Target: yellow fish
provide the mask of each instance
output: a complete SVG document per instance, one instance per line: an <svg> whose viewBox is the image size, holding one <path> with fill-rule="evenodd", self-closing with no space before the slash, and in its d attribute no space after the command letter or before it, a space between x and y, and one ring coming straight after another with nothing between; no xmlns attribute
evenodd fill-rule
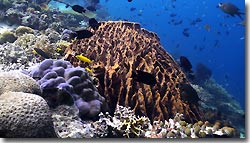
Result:
<svg viewBox="0 0 250 143"><path fill-rule="evenodd" d="M56 48L57 53L58 52L62 51L62 48Z"/></svg>
<svg viewBox="0 0 250 143"><path fill-rule="evenodd" d="M79 55L74 56L79 60L87 63L93 62L90 60L90 59L86 57L81 54Z"/></svg>
<svg viewBox="0 0 250 143"><path fill-rule="evenodd" d="M87 67L84 69L90 73L94 73L93 72L90 68Z"/></svg>

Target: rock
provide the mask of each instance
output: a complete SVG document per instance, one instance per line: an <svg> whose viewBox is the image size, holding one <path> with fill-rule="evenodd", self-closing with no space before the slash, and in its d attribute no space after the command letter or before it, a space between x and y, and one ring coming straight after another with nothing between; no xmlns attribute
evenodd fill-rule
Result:
<svg viewBox="0 0 250 143"><path fill-rule="evenodd" d="M10 71L8 72L0 72L0 94L2 94L5 92L9 91L18 92L31 93L39 95L41 94L41 92L39 84L37 84L35 80L27 75L24 74L19 71Z"/></svg>
<svg viewBox="0 0 250 143"><path fill-rule="evenodd" d="M49 107L46 102L43 98L37 95L28 93L18 92L6 92L0 96L0 136L3 137L54 137L56 136L54 130L50 112Z"/></svg>

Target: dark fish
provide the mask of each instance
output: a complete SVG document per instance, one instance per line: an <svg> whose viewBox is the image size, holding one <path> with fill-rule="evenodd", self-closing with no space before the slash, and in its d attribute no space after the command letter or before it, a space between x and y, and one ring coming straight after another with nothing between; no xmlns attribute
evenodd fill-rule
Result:
<svg viewBox="0 0 250 143"><path fill-rule="evenodd" d="M93 12L97 10L96 9L94 6L89 6L85 8L88 9L88 10Z"/></svg>
<svg viewBox="0 0 250 143"><path fill-rule="evenodd" d="M90 20L89 18L89 26L95 30L97 30L99 28L100 24L100 22L99 24L95 18L91 18Z"/></svg>
<svg viewBox="0 0 250 143"><path fill-rule="evenodd" d="M239 11L240 9L233 4L228 2L222 2L218 4L218 7L224 12L232 16L236 15L239 16L243 21L243 17L242 19L241 14L246 14L244 13Z"/></svg>
<svg viewBox="0 0 250 143"><path fill-rule="evenodd" d="M132 0L128 0L128 2L132 2Z"/></svg>
<svg viewBox="0 0 250 143"><path fill-rule="evenodd" d="M178 14L175 13L172 13L171 12L170 17L174 17Z"/></svg>
<svg viewBox="0 0 250 143"><path fill-rule="evenodd" d="M189 37L189 35L188 31L184 31L182 32L184 36Z"/></svg>
<svg viewBox="0 0 250 143"><path fill-rule="evenodd" d="M88 30L84 30L86 29L82 30L76 31L71 34L70 39L72 39L76 37L76 39L80 39L89 38L94 35L93 34L93 33Z"/></svg>
<svg viewBox="0 0 250 143"><path fill-rule="evenodd" d="M200 102L201 100L198 95L195 89L189 84L184 83L180 83L181 87L180 85L181 93L181 98L186 101L190 103L196 104L197 105L199 100Z"/></svg>
<svg viewBox="0 0 250 143"><path fill-rule="evenodd" d="M138 70L134 71L132 71L132 74L131 79L132 77L135 81L144 83L145 84L150 85L154 85L156 84L156 80L155 76L147 72L142 71Z"/></svg>
<svg viewBox="0 0 250 143"><path fill-rule="evenodd" d="M187 59L188 58L184 56L180 56L180 65L183 69L185 72L192 72L192 71L191 68L192 70L192 66L191 62Z"/></svg>
<svg viewBox="0 0 250 143"><path fill-rule="evenodd" d="M50 55L42 50L38 48L34 48L35 52L43 57L43 58L48 59L50 58Z"/></svg>
<svg viewBox="0 0 250 143"><path fill-rule="evenodd" d="M200 18L196 18L195 22L196 21L197 22L201 22L202 20Z"/></svg>
<svg viewBox="0 0 250 143"><path fill-rule="evenodd" d="M135 11L137 9L135 7L131 7L130 10L131 11Z"/></svg>
<svg viewBox="0 0 250 143"><path fill-rule="evenodd" d="M70 7L75 11L79 13L85 13L87 11L84 9L85 8L79 5L74 5Z"/></svg>

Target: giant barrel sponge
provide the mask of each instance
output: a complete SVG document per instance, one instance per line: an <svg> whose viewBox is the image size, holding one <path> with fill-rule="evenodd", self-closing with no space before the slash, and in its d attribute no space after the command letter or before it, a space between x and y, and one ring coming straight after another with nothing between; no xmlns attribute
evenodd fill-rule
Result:
<svg viewBox="0 0 250 143"><path fill-rule="evenodd" d="M110 114L114 113L115 107L118 105L129 107L138 115L148 116L151 120L161 120L173 118L177 112L184 114L185 120L191 122L195 122L202 119L202 117L198 109L198 96L194 89L190 85L185 75L181 70L179 66L165 50L160 43L160 40L157 35L142 28L136 23L120 21L115 22L111 21L106 22L99 22L100 24L99 29L93 29L89 26L89 30L95 35L87 39L75 40L71 46L66 51L65 59L71 62L75 66L80 66L85 67L87 63L82 62L75 58L76 55L82 54L92 60L89 66L93 69L93 73L99 82L98 90L101 95L105 97L110 109ZM156 84L150 85L135 81L132 77L132 72L136 70L143 71L152 74L156 80Z"/></svg>

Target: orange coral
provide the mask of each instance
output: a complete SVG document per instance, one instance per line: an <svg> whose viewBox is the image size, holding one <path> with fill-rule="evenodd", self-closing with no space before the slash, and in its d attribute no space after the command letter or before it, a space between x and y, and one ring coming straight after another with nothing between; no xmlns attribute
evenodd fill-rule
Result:
<svg viewBox="0 0 250 143"><path fill-rule="evenodd" d="M65 59L70 61L75 66L87 66L86 63L81 62L76 59L74 55L82 54L92 60L91 66L93 69L95 75L99 81L98 89L100 94L105 96L110 108L111 113L113 113L117 104L129 107L138 115L143 115L147 116L152 120L160 120L172 118L177 113L183 113L186 120L188 121L195 122L201 119L197 106L197 95L192 95L192 92L185 90L188 88L192 88L189 84L184 74L181 70L179 66L160 44L160 40L157 35L142 28L136 23L119 21L115 22L110 21L108 22L99 22L101 23L100 27L96 30L89 28L94 34L91 38L74 41L70 48L66 50ZM131 78L132 70L141 70L155 75L157 82L154 86L148 85L135 81Z"/></svg>

